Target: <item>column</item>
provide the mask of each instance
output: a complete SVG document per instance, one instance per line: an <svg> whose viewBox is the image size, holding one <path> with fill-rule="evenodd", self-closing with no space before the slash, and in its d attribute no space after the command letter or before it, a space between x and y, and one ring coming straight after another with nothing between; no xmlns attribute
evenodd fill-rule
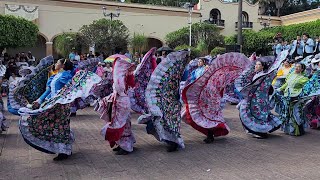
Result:
<svg viewBox="0 0 320 180"><path fill-rule="evenodd" d="M46 42L46 56L53 55L53 42Z"/></svg>

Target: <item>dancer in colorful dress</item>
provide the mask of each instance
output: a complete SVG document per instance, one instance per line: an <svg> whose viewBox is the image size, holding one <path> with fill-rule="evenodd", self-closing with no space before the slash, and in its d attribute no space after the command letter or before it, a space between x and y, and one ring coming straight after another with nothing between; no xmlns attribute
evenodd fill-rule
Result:
<svg viewBox="0 0 320 180"><path fill-rule="evenodd" d="M1 135L2 131L7 131L5 130L9 127L6 124L6 119L3 113L4 109L3 102L1 94L0 95L0 133ZM0 67L0 88L1 90L1 86L2 80L5 75L6 71L6 68L1 62Z"/></svg>
<svg viewBox="0 0 320 180"><path fill-rule="evenodd" d="M150 80L152 74L154 70L157 66L155 54L157 49L153 48L147 52L143 58L141 62L136 69L134 73L135 77L135 86L130 93L131 106L132 110L138 113L142 114L146 114L148 110L147 103L145 97L145 92L148 84Z"/></svg>
<svg viewBox="0 0 320 180"><path fill-rule="evenodd" d="M286 59L283 64L281 68L278 71L275 79L273 80L272 85L275 87L273 88L278 88L282 86L284 84L286 76L288 75L292 67L292 66L289 61L289 59Z"/></svg>
<svg viewBox="0 0 320 180"><path fill-rule="evenodd" d="M158 141L165 142L169 145L167 151L169 152L176 151L179 147L184 148L184 143L182 138L180 134L181 112L181 107L179 91L179 87L182 75L183 75L185 67L187 63L187 59L186 57L188 53L187 51L180 51L176 52L173 52L168 55L167 58L163 59L157 67L153 72L150 80L147 87L145 96L148 107L148 114L142 114L138 119L139 124L147 124L147 133L155 136Z"/></svg>
<svg viewBox="0 0 320 180"><path fill-rule="evenodd" d="M35 68L33 67L22 66L18 73L22 76L19 80L14 82L9 85L9 91L7 107L9 112L15 115L19 115L18 110L23 107L25 107L30 104L36 100L46 91L46 87L48 78L48 75L51 70L54 60L52 56L44 57Z"/></svg>
<svg viewBox="0 0 320 180"><path fill-rule="evenodd" d="M285 92L282 96L279 92L277 95L277 106L276 110L280 117L283 122L282 129L286 134L297 136L305 135L305 128L308 127L308 122L302 116L302 110L305 103L301 103L301 93L305 84L310 80L304 75L305 65L298 62L295 66L295 72L289 74L284 85L277 90L280 92ZM305 94L309 94L306 91Z"/></svg>
<svg viewBox="0 0 320 180"><path fill-rule="evenodd" d="M89 106L94 103L94 101L98 98L94 97L94 94L91 94L90 96L85 99L79 98L75 99L75 101L70 104L71 113L71 117L72 117L76 116L76 112L81 109L83 109ZM91 58L85 61L82 61L78 63L76 69L74 67L72 74L73 76L77 71L81 70L85 70L93 72L96 72L97 66L99 64L100 60L99 58Z"/></svg>
<svg viewBox="0 0 320 180"><path fill-rule="evenodd" d="M195 81L185 87L182 93L182 98L186 106L186 111L182 113L186 118L186 122L194 128L208 137L203 141L206 143L211 143L214 141L214 137L223 136L228 134L230 130L223 117L221 104L227 85L233 84L234 81L250 63L249 59L242 54L238 53L228 53L220 56L209 66L207 71L199 78Z"/></svg>
<svg viewBox="0 0 320 180"><path fill-rule="evenodd" d="M79 71L74 77L71 82L72 77L71 72L73 68L73 64L68 60L60 60L55 64L55 69L62 69L64 70L55 75L50 77L47 84L47 89L43 95L34 102L32 109L26 108L21 108L19 111L22 117L19 123L20 131L26 143L32 147L40 151L51 154L57 154L59 155L53 159L56 161L67 159L72 153L72 144L74 140L73 133L70 128L70 111L69 104L77 98L84 98L89 95L89 92L93 85L101 81L100 77L93 73L85 71Z"/></svg>
<svg viewBox="0 0 320 180"><path fill-rule="evenodd" d="M112 150L116 152L116 155L126 155L133 151L133 146L135 142L136 142L131 129L131 114L130 97L128 96L128 92L130 87L134 87L134 77L133 72L135 68L135 65L121 58L117 58L114 62L113 75L113 93L99 101L98 105L96 109L101 115L101 119L106 120L106 125L102 128L101 133L105 139L105 140L109 141L111 148L116 147Z"/></svg>
<svg viewBox="0 0 320 180"><path fill-rule="evenodd" d="M239 103L238 107L241 121L243 126L247 133L257 138L267 138L268 134L280 128L282 121L271 113L273 107L269 97L273 92L273 88L271 85L272 81L276 75L277 71L280 66L282 62L286 57L288 53L288 51L281 52L274 63L274 57L263 57L256 60L247 70L243 72L241 76L237 79L235 84L237 89L242 95L245 98ZM268 64L272 64L271 68Z"/></svg>

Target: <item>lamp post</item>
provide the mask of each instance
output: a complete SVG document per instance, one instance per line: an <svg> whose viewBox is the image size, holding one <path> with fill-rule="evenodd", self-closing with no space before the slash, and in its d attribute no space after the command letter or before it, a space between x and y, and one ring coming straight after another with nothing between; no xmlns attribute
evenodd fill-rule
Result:
<svg viewBox="0 0 320 180"><path fill-rule="evenodd" d="M241 46L242 44L242 24L243 26L242 21L242 10L243 0L239 0L238 3L239 3L238 6L238 33L237 40L237 44Z"/></svg>
<svg viewBox="0 0 320 180"><path fill-rule="evenodd" d="M187 2L186 4L185 2L184 8L187 8L189 13L189 24L188 22L189 26L189 45L191 48L192 42L192 38L191 40L192 36L192 13L194 6L192 3Z"/></svg>
<svg viewBox="0 0 320 180"><path fill-rule="evenodd" d="M121 11L119 7L117 7L116 12L116 13L111 12L109 13L108 14L107 9L104 5L102 9L103 9L103 15L106 17L110 17L111 18L111 22L112 21L114 17L119 17L120 15L120 11Z"/></svg>
<svg viewBox="0 0 320 180"><path fill-rule="evenodd" d="M260 25L264 27L265 28L269 27L271 24L271 15L270 11L272 10L268 9L267 11L268 15L268 20L264 20L262 17L261 9L259 8L260 21Z"/></svg>

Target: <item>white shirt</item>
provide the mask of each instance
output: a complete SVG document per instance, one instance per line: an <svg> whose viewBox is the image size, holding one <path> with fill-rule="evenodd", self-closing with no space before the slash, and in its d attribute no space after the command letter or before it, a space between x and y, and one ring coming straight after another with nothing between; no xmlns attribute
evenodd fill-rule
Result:
<svg viewBox="0 0 320 180"><path fill-rule="evenodd" d="M75 55L75 56L74 60L79 61L80 61L80 56L79 55Z"/></svg>

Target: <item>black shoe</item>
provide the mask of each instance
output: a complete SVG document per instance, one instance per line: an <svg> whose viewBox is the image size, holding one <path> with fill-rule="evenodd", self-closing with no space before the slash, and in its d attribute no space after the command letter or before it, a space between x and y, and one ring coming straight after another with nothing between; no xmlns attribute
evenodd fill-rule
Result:
<svg viewBox="0 0 320 180"><path fill-rule="evenodd" d="M118 147L114 148L113 151L120 151L121 149L119 145Z"/></svg>
<svg viewBox="0 0 320 180"><path fill-rule="evenodd" d="M206 144L212 143L214 140L213 130L209 129L208 131L207 138L203 140Z"/></svg>
<svg viewBox="0 0 320 180"><path fill-rule="evenodd" d="M63 153L59 154L57 154L59 155L52 160L57 161L61 161L67 159L68 159L69 155L65 154L61 154ZM70 156L71 156L71 155L70 154Z"/></svg>
<svg viewBox="0 0 320 180"><path fill-rule="evenodd" d="M170 145L167 147L167 152L173 152L178 150L178 144L173 142L169 142L168 144Z"/></svg>
<svg viewBox="0 0 320 180"><path fill-rule="evenodd" d="M76 113L71 113L70 117L75 117L76 115Z"/></svg>
<svg viewBox="0 0 320 180"><path fill-rule="evenodd" d="M120 150L114 154L118 155L125 155L129 154L129 152L124 150L120 148Z"/></svg>
<svg viewBox="0 0 320 180"><path fill-rule="evenodd" d="M203 140L206 144L209 144L214 142L214 137L207 137L207 138Z"/></svg>

